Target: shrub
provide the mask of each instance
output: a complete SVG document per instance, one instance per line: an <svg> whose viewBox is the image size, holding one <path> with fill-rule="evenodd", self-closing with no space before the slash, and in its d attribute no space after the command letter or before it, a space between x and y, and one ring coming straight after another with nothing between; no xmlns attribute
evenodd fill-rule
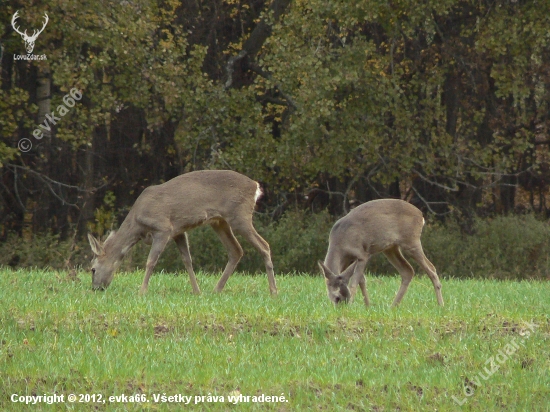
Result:
<svg viewBox="0 0 550 412"><path fill-rule="evenodd" d="M91 256L91 252L84 242L80 242L73 245L73 241L59 241L59 235L48 233L33 236L30 240L11 234L6 241L0 244L0 265L4 266L19 267L49 267L59 269L65 269L75 261L80 265L84 263L89 263Z"/></svg>
<svg viewBox="0 0 550 412"><path fill-rule="evenodd" d="M531 278L549 278L550 270L549 254L550 250L550 228L547 222L538 220L532 215L517 215L515 216L499 216L492 219L476 219L474 226L474 235L469 236L462 234L457 223L449 223L445 225L431 225L426 228L426 232L423 238L423 244L427 254L441 274L448 276L461 277L506 278L526 279Z"/></svg>
<svg viewBox="0 0 550 412"><path fill-rule="evenodd" d="M426 224L422 240L425 252L442 277L466 278L471 277L505 279L550 278L550 226L532 215L501 216L490 219L477 219L474 224L474 235L463 235L457 222L436 223ZM326 212L315 214L305 211L289 211L277 223L261 218L255 218L255 227L271 246L272 258L276 273L291 273L300 272L319 274L316 261L324 258L328 245L328 238L334 219ZM16 267L48 267L60 269L77 266L87 269L93 256L87 242L82 240L74 244L70 241L60 241L56 234L35 235L30 241L13 235L0 244L0 265ZM189 232L190 247L195 269L218 274L225 266L228 256L214 231L208 227L200 227ZM265 267L260 255L245 239L238 238L246 253L236 269L252 273L265 273ZM175 244L171 241L157 263L156 271L181 272L184 267ZM140 241L128 254L120 270L144 269L150 246ZM369 272L377 274L395 274L396 272L382 254L371 260L366 268ZM417 270L418 265L409 259Z"/></svg>

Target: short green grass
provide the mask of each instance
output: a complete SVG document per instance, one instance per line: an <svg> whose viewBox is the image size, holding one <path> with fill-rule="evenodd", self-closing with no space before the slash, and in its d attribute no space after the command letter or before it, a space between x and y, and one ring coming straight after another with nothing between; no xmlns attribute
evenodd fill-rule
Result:
<svg viewBox="0 0 550 412"><path fill-rule="evenodd" d="M372 306L366 310L360 298L348 306L335 308L328 302L321 277L278 275L279 296L270 298L266 276L233 275L220 295L211 292L219 276L197 274L203 295L192 295L187 275L154 274L147 295L138 296L143 272L117 274L106 292L92 292L90 275L82 272L75 278L63 272L0 269L0 410L177 410L184 408L199 410L267 410L450 411L543 411L550 410L550 283L442 279L446 307L438 308L431 284L425 275L414 279L399 309L389 307L400 283L398 277L367 277ZM40 403L30 406L10 401L12 395L41 395L54 393L66 395L64 405ZM228 396L284 396L288 402L262 403L245 402L235 406L228 402ZM144 394L149 403L109 403L108 396ZM101 403L68 403L66 397L71 394L103 395ZM155 402L154 395L192 395L191 403ZM224 396L224 402L208 402L208 396ZM204 401L195 405L195 396L205 396ZM499 368L489 375L492 366Z"/></svg>

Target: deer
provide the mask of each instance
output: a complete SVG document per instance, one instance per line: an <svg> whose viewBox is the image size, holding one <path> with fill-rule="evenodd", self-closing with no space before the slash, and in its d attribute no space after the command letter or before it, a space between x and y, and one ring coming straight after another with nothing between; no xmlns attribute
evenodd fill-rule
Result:
<svg viewBox="0 0 550 412"><path fill-rule="evenodd" d="M16 25L16 20L19 18L18 11L16 11L12 18L11 22L15 32L19 34L24 39L26 49L28 54L31 54L34 48L36 39L37 39L38 35L42 33L46 26L49 20L47 13L44 13L44 22L42 28L39 30L34 30L32 36L27 36L27 29L22 33Z"/></svg>
<svg viewBox="0 0 550 412"><path fill-rule="evenodd" d="M333 225L329 237L329 245L324 262L319 260L318 264L324 276L329 299L336 305L353 301L358 284L362 292L366 308L370 305L364 272L370 257L382 252L403 278L400 287L391 306L398 306L406 292L415 273L412 267L402 254L404 252L417 262L426 272L433 284L438 304L443 307L444 303L441 291L441 284L435 267L424 254L420 239L425 220L420 210L408 202L397 199L380 199L364 203L352 210Z"/></svg>
<svg viewBox="0 0 550 412"><path fill-rule="evenodd" d="M262 193L259 183L239 173L229 170L195 171L178 176L162 184L146 187L138 197L118 230L111 232L103 243L89 233L88 238L94 257L91 268L92 276L92 288L96 290L105 290L110 284L124 256L138 241L143 240L151 244L140 294L146 293L149 281L159 257L171 239L176 243L195 294L201 294L193 269L187 233L191 229L205 225L211 226L227 251L228 261L214 291L220 293L243 255L243 249L233 234L239 234L254 246L262 256L265 264L271 294L276 296L277 292L269 244L258 234L253 225L253 215L255 206Z"/></svg>

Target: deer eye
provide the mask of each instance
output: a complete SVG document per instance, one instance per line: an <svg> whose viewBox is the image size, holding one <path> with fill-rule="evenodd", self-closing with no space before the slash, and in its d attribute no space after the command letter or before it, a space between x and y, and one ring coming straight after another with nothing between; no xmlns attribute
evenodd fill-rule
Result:
<svg viewBox="0 0 550 412"><path fill-rule="evenodd" d="M91 269L93 275L95 275L96 269L94 268Z"/></svg>

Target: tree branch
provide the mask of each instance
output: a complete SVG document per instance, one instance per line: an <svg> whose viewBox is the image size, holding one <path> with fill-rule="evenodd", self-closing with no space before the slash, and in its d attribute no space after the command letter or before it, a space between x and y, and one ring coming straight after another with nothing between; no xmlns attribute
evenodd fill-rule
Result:
<svg viewBox="0 0 550 412"><path fill-rule="evenodd" d="M414 169L411 171L418 175L421 179L432 185L439 187L452 192L457 192L460 190L457 188L452 188L450 187L431 180L422 175L418 170Z"/></svg>
<svg viewBox="0 0 550 412"><path fill-rule="evenodd" d="M240 84L235 85L234 76L236 63L246 58L253 60L259 52L265 42L272 32L271 22L269 24L266 18L262 18L251 33L249 37L244 43L241 51L236 56L232 56L228 61L226 65L227 79L224 85L224 89L227 89L231 87L240 87ZM268 12L269 14L273 13L273 22L277 22L292 0L273 0Z"/></svg>
<svg viewBox="0 0 550 412"><path fill-rule="evenodd" d="M447 202L429 202L421 196L421 194L412 185L412 189L416 195L424 204L432 214L442 216L450 213L452 212L439 213L435 212L430 206L430 204L443 204L447 205L449 203Z"/></svg>
<svg viewBox="0 0 550 412"><path fill-rule="evenodd" d="M81 187L64 183L54 180L43 174L35 171L27 167L8 163L5 166L12 169L14 173L16 183L15 184L15 190L16 196L23 210L27 210L20 199L17 187L17 182L18 170L21 170L38 178L57 199L64 205L72 206L78 208L77 203L71 203L65 199L54 190L54 186L61 188L71 189L83 193L92 193L99 189L108 185L108 182L98 187L90 189L86 189Z"/></svg>
<svg viewBox="0 0 550 412"><path fill-rule="evenodd" d="M278 91L285 99L287 103L286 105L296 110L298 108L296 104L292 98L284 92L280 83L274 82L274 86ZM254 63L248 63L247 67L264 78L265 78L273 82L273 79L271 75L256 64Z"/></svg>

